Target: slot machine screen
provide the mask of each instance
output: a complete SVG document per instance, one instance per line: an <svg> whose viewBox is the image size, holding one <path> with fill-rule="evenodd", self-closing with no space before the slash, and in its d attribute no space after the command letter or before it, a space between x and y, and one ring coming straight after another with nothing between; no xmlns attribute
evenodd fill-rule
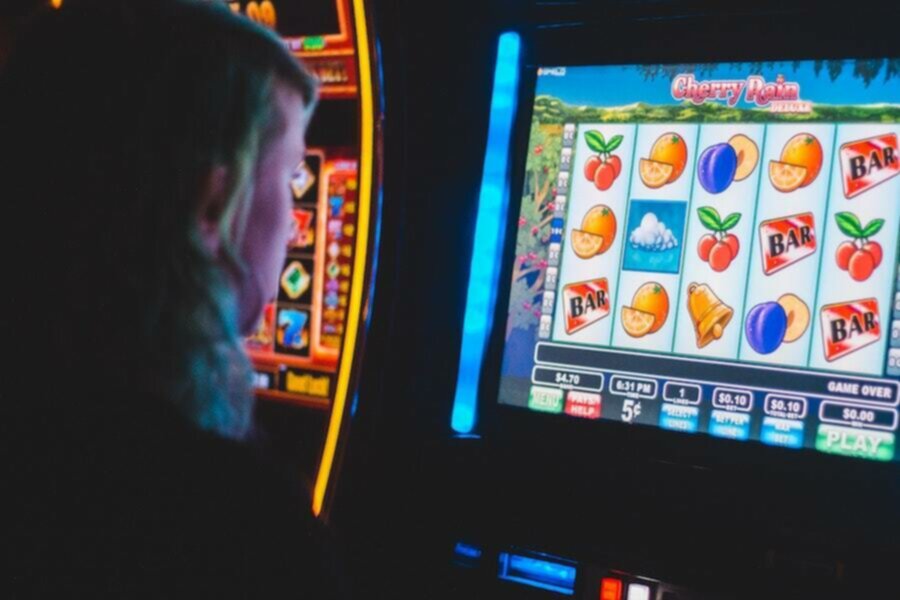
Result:
<svg viewBox="0 0 900 600"><path fill-rule="evenodd" d="M243 0L238 2L228 1L233 10L240 12L275 29L282 37L293 38L308 36L317 36L342 33L342 26L339 11L339 3L335 0L322 0L298 2L287 0Z"/></svg>
<svg viewBox="0 0 900 600"><path fill-rule="evenodd" d="M291 184L293 199L294 232L279 281L279 290L275 301L267 305L256 331L247 341L248 351L256 367L256 391L263 397L327 406L334 391L338 361L343 340L353 265L353 243L356 233L358 164L356 160L326 155L323 150L310 149L303 162L297 166Z"/></svg>
<svg viewBox="0 0 900 600"><path fill-rule="evenodd" d="M900 222L900 70L897 59L672 65L538 67L518 214L499 391L499 403L576 418L614 420L677 431L881 461L900 460L895 448L900 384L900 299L898 257Z"/></svg>

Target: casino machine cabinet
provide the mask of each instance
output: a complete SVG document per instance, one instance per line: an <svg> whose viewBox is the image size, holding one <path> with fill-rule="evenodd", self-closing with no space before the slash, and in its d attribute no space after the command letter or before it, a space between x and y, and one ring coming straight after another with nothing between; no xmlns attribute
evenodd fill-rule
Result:
<svg viewBox="0 0 900 600"><path fill-rule="evenodd" d="M401 103L408 125L391 124L404 146L386 145L386 194L406 209L394 284L378 276L395 307L377 303L371 342L392 359L382 361L381 385L363 383L363 397L381 406L360 419L372 422L374 444L348 461L348 490L380 492L339 501L380 558L366 574L399 596L413 588L425 597L629 599L898 597L891 556L898 557L898 405L900 401L900 66L896 45L897 8L884 5L867 14L824 10L819 3L763 2L741 7L709 2L553 2L486 3L466 15L444 7L431 29L422 10L381 17L388 104Z"/></svg>
<svg viewBox="0 0 900 600"><path fill-rule="evenodd" d="M245 343L255 368L258 419L277 450L313 488L315 513L322 513L353 397L356 364L360 360L377 213L374 199L377 112L373 89L372 58L365 5L359 0L320 0L315 2L267 1L228 2L232 10L275 30L295 56L304 62L320 82L320 99L307 134L308 155L297 167L291 184L295 232L280 278L277 299L267 306L256 331Z"/></svg>

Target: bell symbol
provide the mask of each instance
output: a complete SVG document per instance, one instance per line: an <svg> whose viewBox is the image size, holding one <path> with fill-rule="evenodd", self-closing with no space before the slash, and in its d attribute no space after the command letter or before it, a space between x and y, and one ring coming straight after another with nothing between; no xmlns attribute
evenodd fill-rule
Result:
<svg viewBox="0 0 900 600"><path fill-rule="evenodd" d="M695 328L698 348L702 348L711 342L722 337L725 328L732 318L734 313L733 309L720 300L708 285L692 283L688 287L688 310Z"/></svg>

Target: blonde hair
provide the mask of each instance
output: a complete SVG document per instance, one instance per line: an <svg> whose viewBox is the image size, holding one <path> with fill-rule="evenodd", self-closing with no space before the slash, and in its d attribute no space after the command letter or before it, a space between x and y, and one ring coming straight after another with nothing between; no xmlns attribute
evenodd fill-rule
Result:
<svg viewBox="0 0 900 600"><path fill-rule="evenodd" d="M8 152L12 176L4 185L3 196L18 204L21 246L48 261L60 250L67 259L57 273L71 299L56 311L40 296L53 293L53 286L34 281L19 305L28 305L54 353L63 357L62 367L70 379L89 387L83 371L104 368L108 377L93 386L151 401L166 400L197 426L231 437L244 437L252 422L251 370L237 329L237 306L227 276L206 249L198 228L199 200L212 168L224 167L229 175L227 197L218 216L220 242L234 269L244 270L236 251L242 237L259 150L282 125L272 97L276 81L299 91L309 112L316 102L316 83L274 34L212 1L156 0L149 2L69 0L62 9L43 16L15 47L0 81L0 142ZM42 235L28 235L28 225L59 236L59 245L49 252ZM62 158L47 168L50 151ZM20 273L23 283L34 276L26 270Z"/></svg>

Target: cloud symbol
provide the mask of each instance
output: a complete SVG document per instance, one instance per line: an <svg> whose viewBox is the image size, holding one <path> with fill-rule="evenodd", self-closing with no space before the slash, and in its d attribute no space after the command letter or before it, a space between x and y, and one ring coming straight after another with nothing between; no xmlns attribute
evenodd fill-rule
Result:
<svg viewBox="0 0 900 600"><path fill-rule="evenodd" d="M643 217L639 226L632 231L630 235L630 242L635 248L639 248L650 251L664 251L678 246L678 241L671 230L652 212L648 212Z"/></svg>

